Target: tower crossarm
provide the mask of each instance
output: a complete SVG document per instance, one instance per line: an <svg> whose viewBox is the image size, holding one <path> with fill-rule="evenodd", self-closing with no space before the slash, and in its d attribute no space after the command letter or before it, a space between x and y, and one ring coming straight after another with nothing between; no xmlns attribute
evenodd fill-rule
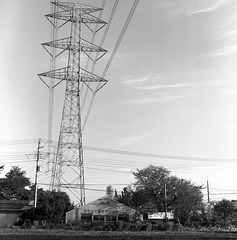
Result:
<svg viewBox="0 0 237 240"><path fill-rule="evenodd" d="M79 49L84 52L102 52L106 53L107 51L104 49L84 39L81 39L81 43L79 47L78 44L74 45L72 45L71 41L71 37L67 37L69 38L64 38L53 41L47 42L41 44L42 46L53 47L65 50L75 49Z"/></svg>
<svg viewBox="0 0 237 240"><path fill-rule="evenodd" d="M42 73L38 74L39 77L45 77L57 79L66 80L68 71L68 67L65 67L57 69Z"/></svg>
<svg viewBox="0 0 237 240"><path fill-rule="evenodd" d="M108 81L103 78L96 75L86 70L81 68L81 82L102 82L107 83Z"/></svg>
<svg viewBox="0 0 237 240"><path fill-rule="evenodd" d="M79 8L82 12L86 13L86 14L95 12L103 10L103 8L100 8L84 4L71 2L63 2L59 1L61 2L52 2L52 4L53 4L64 10L71 10L75 8Z"/></svg>
<svg viewBox="0 0 237 240"><path fill-rule="evenodd" d="M73 81L74 79L73 75L76 74L73 70L69 71L71 69L68 67L64 67L62 68L61 68L53 70L38 74L39 78L48 86L48 85L43 79L43 77L62 80L53 86L53 88L55 87L64 80ZM80 68L80 81L86 84L86 85L92 92L96 91L92 89L87 83L102 83L100 89L109 81L103 78L84 69ZM95 90L98 91L98 90L99 89Z"/></svg>
<svg viewBox="0 0 237 240"><path fill-rule="evenodd" d="M80 21L82 23L88 24L89 23L102 24L104 27L106 24L106 22L90 14L88 14L82 13L81 16L76 15L76 16L73 15L73 11L69 10L65 10L67 11L63 11L49 14L45 15L46 18L54 18L62 20L67 22L71 22Z"/></svg>

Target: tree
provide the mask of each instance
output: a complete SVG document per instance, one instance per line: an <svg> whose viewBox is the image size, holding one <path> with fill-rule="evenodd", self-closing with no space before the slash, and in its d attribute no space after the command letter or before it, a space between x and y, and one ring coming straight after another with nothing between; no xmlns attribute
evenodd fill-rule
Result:
<svg viewBox="0 0 237 240"><path fill-rule="evenodd" d="M142 210L143 206L148 202L148 199L146 195L142 189L140 190L134 190L131 184L128 186L123 188L123 189L121 192L121 194L117 194L117 192L115 189L115 197L114 199L119 202L124 204L137 210Z"/></svg>
<svg viewBox="0 0 237 240"><path fill-rule="evenodd" d="M164 211L164 201L165 187L166 185L168 190L168 180L170 175L170 171L163 167L153 166L155 165L150 165L147 167L139 170L138 168L136 172L133 172L136 181L134 185L137 191L139 190L143 190L144 194L145 194L150 197L149 203L152 203L153 207L154 208L155 208L159 211Z"/></svg>
<svg viewBox="0 0 237 240"><path fill-rule="evenodd" d="M145 208L154 208L158 211L165 211L165 204L169 208L175 209L175 216L179 218L183 223L189 221L191 214L195 214L196 210L200 208L202 201L203 196L201 190L203 186L198 186L194 185L191 181L179 178L171 175L169 170L161 166L148 165L148 167L141 169L137 169L136 172L133 172L136 182L134 184L135 188L135 192L142 191L143 195L147 196L147 200Z"/></svg>
<svg viewBox="0 0 237 240"><path fill-rule="evenodd" d="M65 213L73 208L73 204L71 204L69 196L64 192L49 191L45 191L42 189L38 189L38 197L37 206L35 210L35 216L36 220L45 220L49 223L59 224L60 222L64 220L65 216Z"/></svg>
<svg viewBox="0 0 237 240"><path fill-rule="evenodd" d="M224 199L223 200L218 202L214 207L214 215L218 218L225 221L230 220L234 216L236 218L237 209L236 208L232 202L228 200Z"/></svg>
<svg viewBox="0 0 237 240"><path fill-rule="evenodd" d="M114 194L114 191L111 185L110 185L106 187L106 196L112 199Z"/></svg>
<svg viewBox="0 0 237 240"><path fill-rule="evenodd" d="M175 201L171 203L171 207L175 210L175 216L179 218L179 220L183 223L190 223L191 216L192 217L196 217L198 216L200 211L203 207L203 195L201 191L202 190L202 186L197 186L194 184L189 180L182 179L180 178L176 178L175 187L176 195L177 197Z"/></svg>
<svg viewBox="0 0 237 240"><path fill-rule="evenodd" d="M20 200L29 200L30 198L30 192L25 188L31 185L30 179L26 177L26 172L22 170L17 166L13 166L7 174L6 172L5 178L0 178L0 199L4 199L9 200L13 199Z"/></svg>

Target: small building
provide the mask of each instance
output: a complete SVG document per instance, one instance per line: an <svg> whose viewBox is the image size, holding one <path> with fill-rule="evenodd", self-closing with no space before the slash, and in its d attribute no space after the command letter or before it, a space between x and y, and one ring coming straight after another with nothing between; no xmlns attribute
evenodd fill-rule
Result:
<svg viewBox="0 0 237 240"><path fill-rule="evenodd" d="M74 209L66 213L66 223L70 223L80 221L88 222L92 221L97 222L115 222L121 220L125 221L134 220L142 217L141 213L133 209L106 196L100 198L85 205Z"/></svg>
<svg viewBox="0 0 237 240"><path fill-rule="evenodd" d="M174 219L174 212L172 211L168 211L167 213L163 212L157 212L149 213L148 216L148 220L164 220L166 218L170 220L170 219Z"/></svg>
<svg viewBox="0 0 237 240"><path fill-rule="evenodd" d="M8 225L12 226L19 218L23 213L33 207L33 203L32 201L20 200L0 200L0 227L7 225Z"/></svg>

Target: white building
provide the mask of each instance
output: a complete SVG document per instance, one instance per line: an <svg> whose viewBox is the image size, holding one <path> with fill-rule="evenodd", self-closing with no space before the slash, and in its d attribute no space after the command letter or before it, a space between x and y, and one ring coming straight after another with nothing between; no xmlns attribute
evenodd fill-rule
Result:
<svg viewBox="0 0 237 240"><path fill-rule="evenodd" d="M70 223L80 221L84 221L105 222L103 221L110 222L115 222L119 220L127 221L130 220L141 219L143 215L139 212L133 209L106 196L105 196L78 208L76 208L66 213L66 223Z"/></svg>

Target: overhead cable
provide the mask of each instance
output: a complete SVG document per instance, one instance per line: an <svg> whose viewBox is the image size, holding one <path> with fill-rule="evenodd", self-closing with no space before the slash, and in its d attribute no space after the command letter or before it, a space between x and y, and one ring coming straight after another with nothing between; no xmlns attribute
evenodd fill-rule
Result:
<svg viewBox="0 0 237 240"><path fill-rule="evenodd" d="M106 38L107 34L112 22L114 16L119 2L119 0L116 0L115 2L112 10L108 21L104 32L100 43L99 45L100 49L103 45ZM86 90L84 98L82 104L82 111L84 108L85 104L89 89L90 88L86 88ZM94 60L93 63L92 67L90 72L94 73L94 69L96 64L96 60ZM95 59L97 59L99 55L99 52L97 52ZM88 66L87 64L86 66ZM89 59L88 60L89 62Z"/></svg>
<svg viewBox="0 0 237 240"><path fill-rule="evenodd" d="M109 68L116 53L121 42L129 24L134 13L139 2L139 0L135 0L128 16L125 23L123 28L120 34L115 46L111 55L105 68L101 77L104 78ZM82 131L84 131L85 127L89 117L94 101L97 92L100 88L100 83L98 83L96 89L93 93L92 98L90 102L89 107L87 111L85 119L83 124Z"/></svg>
<svg viewBox="0 0 237 240"><path fill-rule="evenodd" d="M117 154L128 155L136 156L141 157L160 158L171 159L184 160L203 161L220 161L231 162L235 162L237 161L236 157L235 159L227 158L210 158L192 157L182 156L170 155L160 154L146 153L129 151L119 150L105 148L93 147L88 146L84 146L84 149L94 151L105 152Z"/></svg>

